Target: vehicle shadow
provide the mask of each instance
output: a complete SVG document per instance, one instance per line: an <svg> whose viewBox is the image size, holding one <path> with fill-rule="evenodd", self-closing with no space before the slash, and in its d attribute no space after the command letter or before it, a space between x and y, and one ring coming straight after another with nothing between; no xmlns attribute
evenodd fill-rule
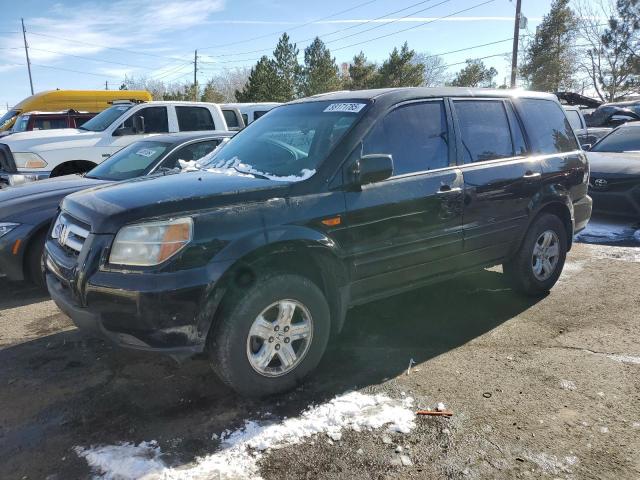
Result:
<svg viewBox="0 0 640 480"><path fill-rule="evenodd" d="M0 478L43 478L52 473L51 464L60 478L86 477L87 464L70 451L74 446L157 440L167 454L165 461L183 463L214 451L217 445L210 435L241 426L246 419L259 418L262 412L270 412L280 417L297 415L311 404L316 404L351 389L379 384L406 371L410 357L419 366L488 332L532 306L537 300L516 295L505 286L501 272L484 271L438 285L424 288L350 310L344 332L333 341L317 372L296 391L264 399L247 399L234 394L216 379L204 358L190 360L180 365L165 357L120 350L100 340L90 339L77 330L55 334L0 351L0 386L0 414L0 458L8 459L0 468ZM36 454L51 462L34 462L30 459Z"/></svg>
<svg viewBox="0 0 640 480"><path fill-rule="evenodd" d="M0 277L0 309L11 308L28 305L46 300L50 298L46 290L40 288L34 285L24 282L11 282L5 277Z"/></svg>

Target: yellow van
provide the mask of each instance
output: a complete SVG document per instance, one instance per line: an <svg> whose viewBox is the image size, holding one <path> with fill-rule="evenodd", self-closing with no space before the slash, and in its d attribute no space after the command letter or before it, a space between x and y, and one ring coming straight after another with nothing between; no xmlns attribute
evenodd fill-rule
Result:
<svg viewBox="0 0 640 480"><path fill-rule="evenodd" d="M44 111L48 112L73 110L97 113L111 106L110 102L118 100L151 101L152 97L150 93L146 91L122 90L56 90L41 92L25 99L19 103L0 118L0 132L8 130L13 126L17 117L22 113L34 111Z"/></svg>

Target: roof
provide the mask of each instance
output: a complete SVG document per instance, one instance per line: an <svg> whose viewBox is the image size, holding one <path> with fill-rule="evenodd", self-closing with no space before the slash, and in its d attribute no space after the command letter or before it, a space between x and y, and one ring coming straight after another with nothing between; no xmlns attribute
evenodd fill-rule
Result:
<svg viewBox="0 0 640 480"><path fill-rule="evenodd" d="M226 138L231 137L238 132L230 131L198 131L196 132L179 132L164 134L154 134L140 139L140 141L145 141L150 140L169 143L180 143L207 138Z"/></svg>
<svg viewBox="0 0 640 480"><path fill-rule="evenodd" d="M393 88L332 92L313 96L296 100L289 103L298 103L312 101L364 100L371 100L379 98L396 96L400 99L422 98L429 97L497 97L501 98L508 97L541 98L557 101L557 97L553 94L527 91L519 89L495 89L452 87L405 87L401 88Z"/></svg>

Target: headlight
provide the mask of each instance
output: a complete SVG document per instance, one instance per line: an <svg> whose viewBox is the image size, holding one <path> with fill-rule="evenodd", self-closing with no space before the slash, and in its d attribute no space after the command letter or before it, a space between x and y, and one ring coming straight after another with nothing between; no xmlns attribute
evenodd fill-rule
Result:
<svg viewBox="0 0 640 480"><path fill-rule="evenodd" d="M13 155L17 168L44 168L47 166L47 162L42 159L38 154L25 152L14 152Z"/></svg>
<svg viewBox="0 0 640 480"><path fill-rule="evenodd" d="M0 237L2 237L7 234L19 225L19 224L16 223L0 222Z"/></svg>
<svg viewBox="0 0 640 480"><path fill-rule="evenodd" d="M112 247L109 262L112 264L138 266L151 266L160 264L173 256L183 249L192 240L193 223L191 217L185 217L171 220L145 223L123 227L117 234Z"/></svg>

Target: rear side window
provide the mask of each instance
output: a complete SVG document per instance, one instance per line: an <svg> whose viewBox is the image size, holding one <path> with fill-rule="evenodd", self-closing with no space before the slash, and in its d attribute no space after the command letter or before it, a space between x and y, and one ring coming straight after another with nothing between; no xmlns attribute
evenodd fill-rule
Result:
<svg viewBox="0 0 640 480"><path fill-rule="evenodd" d="M471 163L496 159L514 157L515 153L506 111L502 101L468 100L454 101L456 114L460 126L464 163Z"/></svg>
<svg viewBox="0 0 640 480"><path fill-rule="evenodd" d="M549 154L573 151L579 148L570 124L561 106L554 101L534 99L520 99L521 117L524 124L531 144L531 148L534 153Z"/></svg>
<svg viewBox="0 0 640 480"><path fill-rule="evenodd" d="M364 141L363 154L392 154L394 167L394 175L399 175L441 168L449 166L448 130L443 101L432 101L401 106L387 114L368 134Z"/></svg>
<svg viewBox="0 0 640 480"><path fill-rule="evenodd" d="M141 116L144 118L145 128L145 133L166 133L169 131L168 126L168 116L166 107L146 107L137 111L124 122L123 126L129 128L133 128L133 116ZM92 122L88 121L85 125L85 126Z"/></svg>
<svg viewBox="0 0 640 480"><path fill-rule="evenodd" d="M203 107L181 106L175 106L180 131L192 131L215 130L215 125L211 113L208 108Z"/></svg>
<svg viewBox="0 0 640 480"><path fill-rule="evenodd" d="M582 129L582 125L579 112L575 110L566 110L565 112L571 126L574 130L578 129Z"/></svg>
<svg viewBox="0 0 640 480"><path fill-rule="evenodd" d="M240 126L237 115L236 115L235 111L231 110L222 110L224 118L228 128L236 128Z"/></svg>

